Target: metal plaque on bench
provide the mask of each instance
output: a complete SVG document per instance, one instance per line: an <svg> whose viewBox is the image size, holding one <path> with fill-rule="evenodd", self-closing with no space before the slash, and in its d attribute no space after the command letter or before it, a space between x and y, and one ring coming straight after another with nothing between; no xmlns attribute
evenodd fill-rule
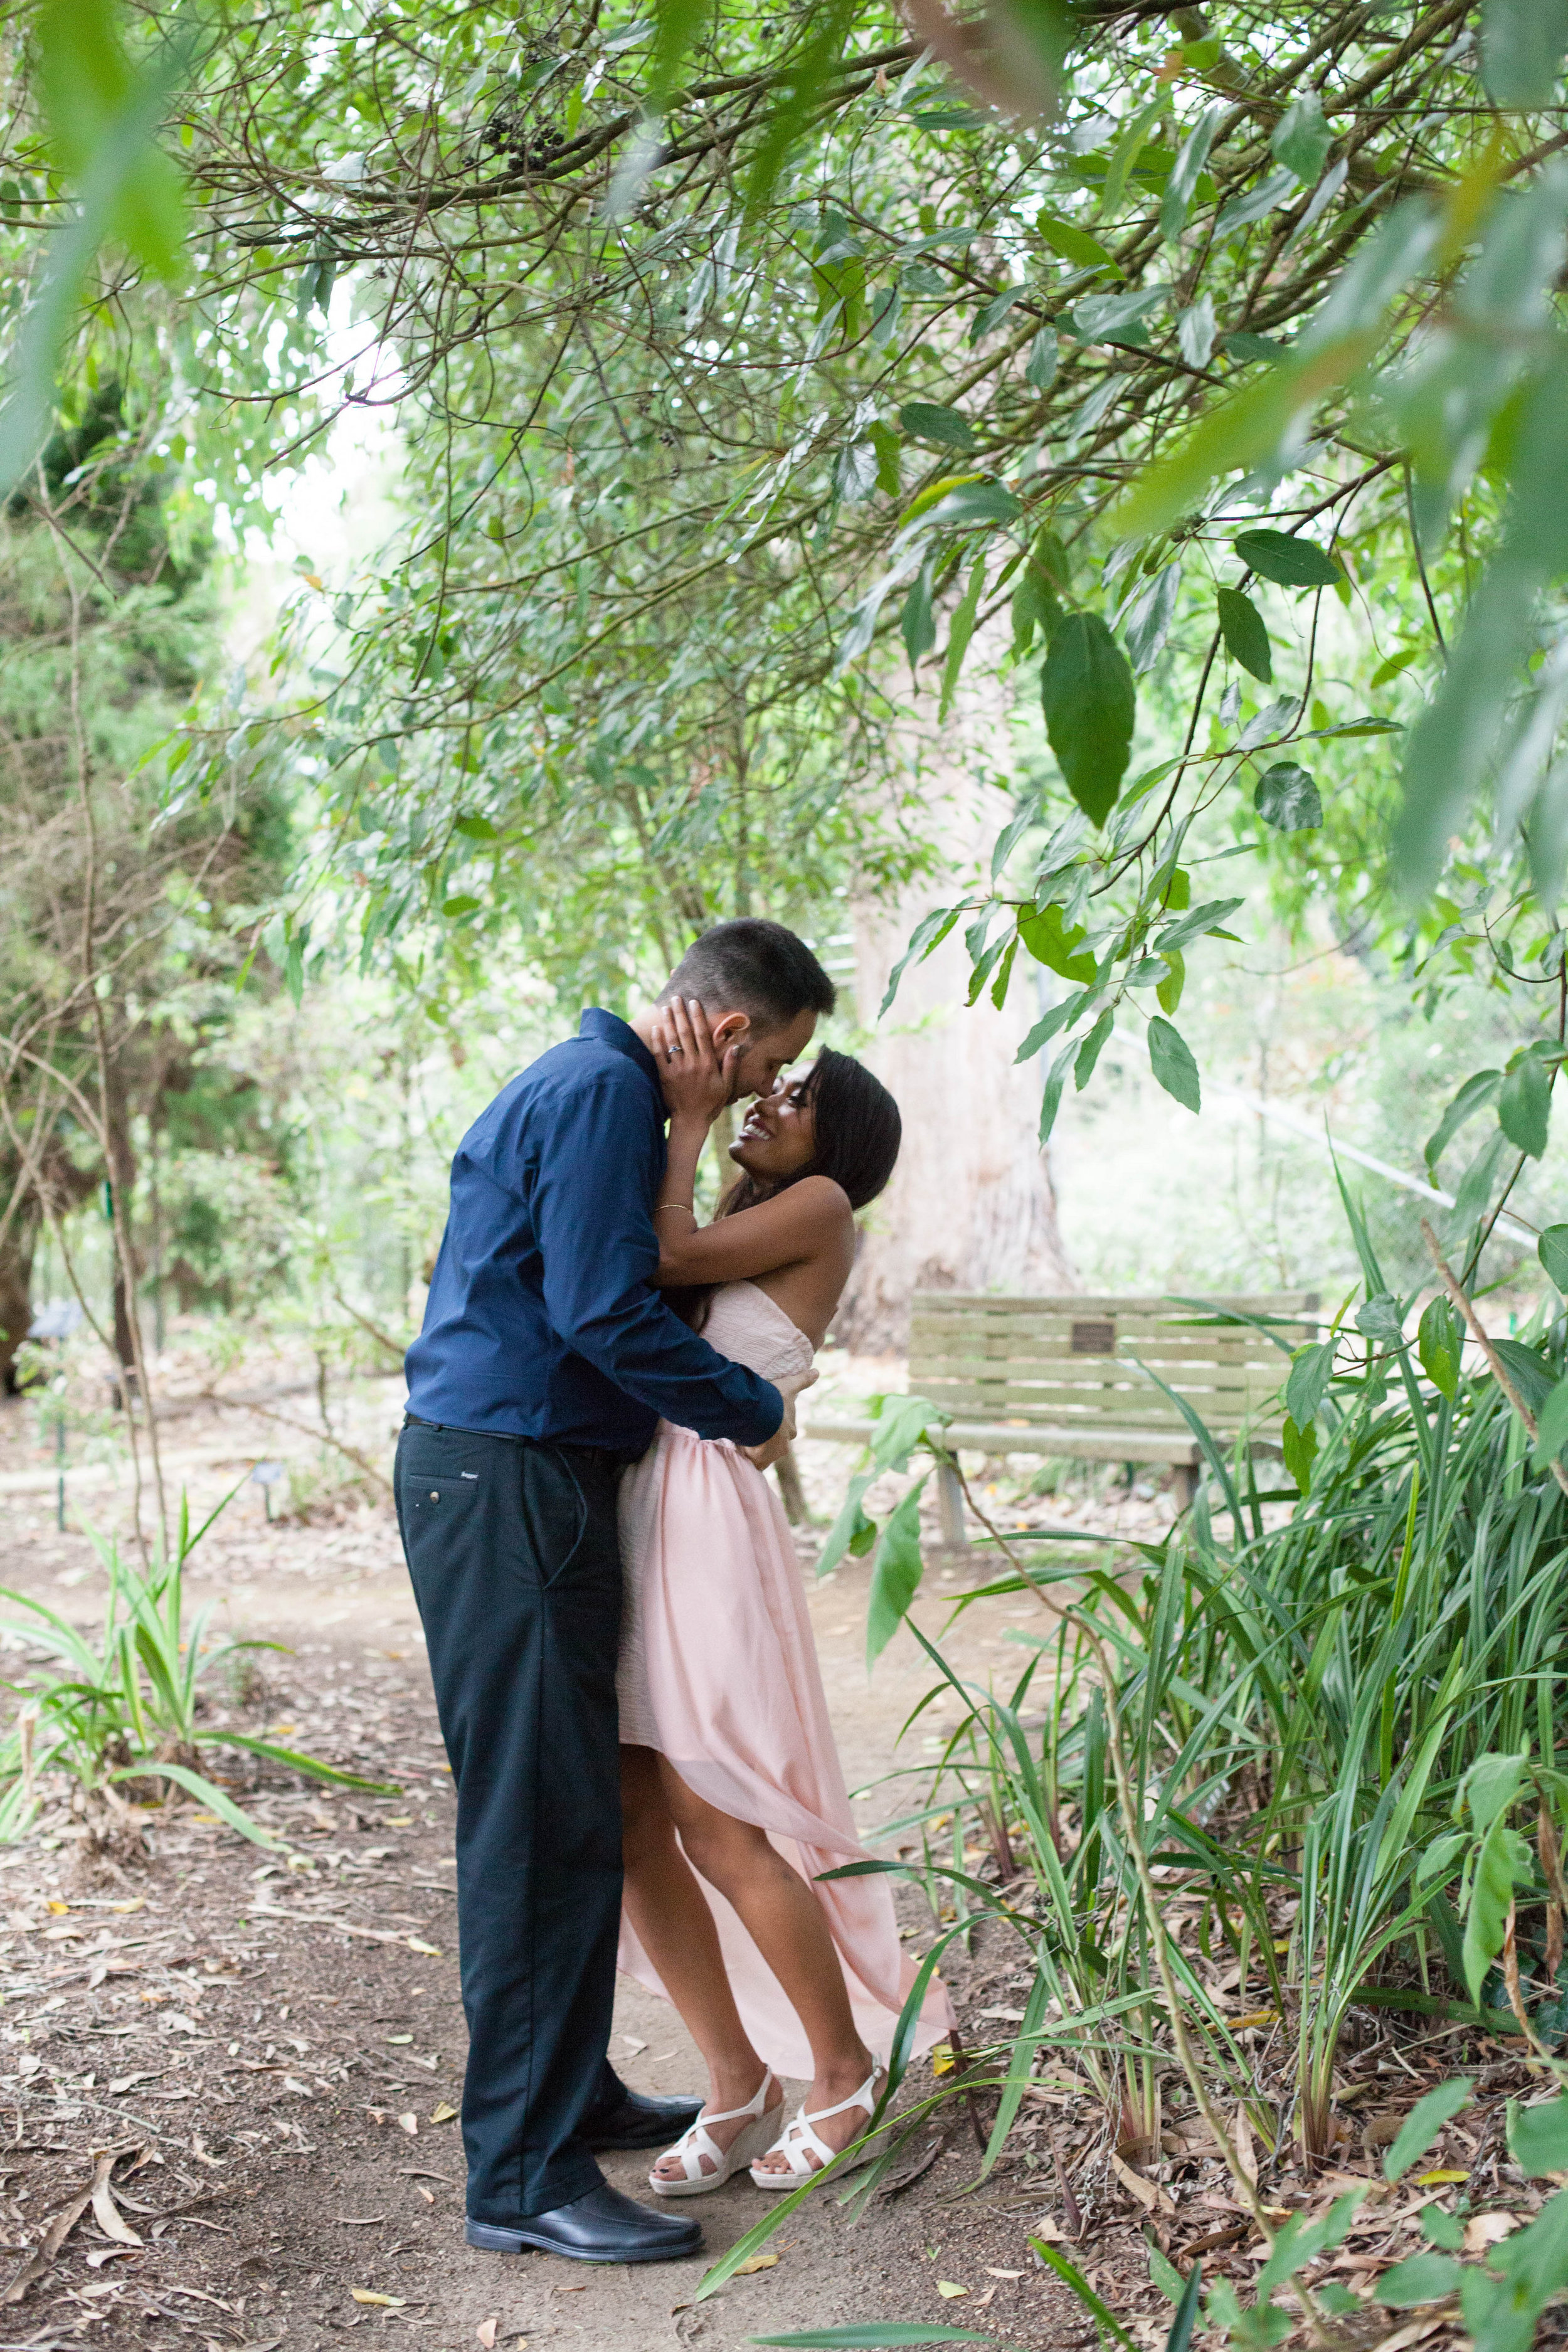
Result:
<svg viewBox="0 0 1568 2352"><path fill-rule="evenodd" d="M1110 1320L1096 1319L1092 1320L1073 1320L1070 1328L1070 1353L1075 1356L1110 1357L1115 1354L1116 1325Z"/></svg>

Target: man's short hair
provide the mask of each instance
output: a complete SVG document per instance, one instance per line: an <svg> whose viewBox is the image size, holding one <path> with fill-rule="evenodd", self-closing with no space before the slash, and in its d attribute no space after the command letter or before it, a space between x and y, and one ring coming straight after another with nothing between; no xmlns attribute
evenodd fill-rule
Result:
<svg viewBox="0 0 1568 2352"><path fill-rule="evenodd" d="M806 1009L817 1014L830 1014L836 1005L836 987L810 949L784 926L768 919L746 918L719 923L701 935L688 950L660 993L659 1003L677 996L699 999L711 1016L731 1010L746 1013L760 1030L784 1027Z"/></svg>

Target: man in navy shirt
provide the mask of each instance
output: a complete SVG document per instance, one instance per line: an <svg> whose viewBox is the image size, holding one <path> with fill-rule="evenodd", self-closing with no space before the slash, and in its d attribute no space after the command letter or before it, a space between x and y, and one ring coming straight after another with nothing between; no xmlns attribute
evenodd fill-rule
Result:
<svg viewBox="0 0 1568 2352"><path fill-rule="evenodd" d="M593 2150L662 2145L693 2120L700 2102L646 2099L626 2089L606 2061L622 1887L616 1671L621 1594L616 1496L622 1468L646 1450L660 1417L773 1458L793 1430L793 1397L715 1350L671 1311L651 1282L659 1257L652 1213L664 1171L666 1111L649 1011L629 1023L591 1008L576 1037L548 1051L500 1092L462 1139L452 1168L450 1209L420 1336L407 1354L408 1416L397 1450L396 1504L456 1786L462 1988L471 2040L463 2105L469 2243L611 2263L679 2258L701 2243L694 2221L646 2209L605 2185ZM806 946L780 925L751 919L715 926L690 949L663 992L701 1002L719 1046L734 1050L734 1096L768 1092L834 1003L834 986Z"/></svg>

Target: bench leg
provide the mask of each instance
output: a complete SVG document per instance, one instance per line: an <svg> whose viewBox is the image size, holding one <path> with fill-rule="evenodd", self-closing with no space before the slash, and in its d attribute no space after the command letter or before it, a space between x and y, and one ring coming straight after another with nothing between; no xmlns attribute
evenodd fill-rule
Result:
<svg viewBox="0 0 1568 2352"><path fill-rule="evenodd" d="M937 1470L939 1528L943 1546L955 1549L967 1547L962 1484L955 1470L946 1463L939 1463Z"/></svg>
<svg viewBox="0 0 1568 2352"><path fill-rule="evenodd" d="M1173 1469L1173 1488L1178 1517L1185 1514L1191 1507L1195 1493L1196 1472L1194 1466L1186 1465L1176 1465Z"/></svg>

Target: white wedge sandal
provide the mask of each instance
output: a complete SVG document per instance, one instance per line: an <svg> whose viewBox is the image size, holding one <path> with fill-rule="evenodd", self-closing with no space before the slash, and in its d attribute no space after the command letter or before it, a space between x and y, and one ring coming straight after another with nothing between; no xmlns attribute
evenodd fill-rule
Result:
<svg viewBox="0 0 1568 2352"><path fill-rule="evenodd" d="M873 2160L882 2151L888 2134L881 2130L846 2162L820 2138L814 2126L821 2121L858 2106L872 2113L886 2070L879 2063L853 2095L829 2107L808 2113L803 2105L779 2138L764 2153L784 2155L787 2161L786 2170L763 2170L753 2162L750 2176L755 2186L766 2191L789 2190L830 2164L839 2163L841 2171L849 2172ZM808 2163L807 2155L816 2155L817 2164Z"/></svg>
<svg viewBox="0 0 1568 2352"><path fill-rule="evenodd" d="M752 2100L733 2110L701 2114L660 2161L673 2157L681 2159L683 2177L678 2179L664 2179L653 2170L648 2175L649 2185L660 2198L684 2198L706 2194L721 2187L741 2167L751 2165L769 2146L784 2105L781 2088L770 2069L766 2070ZM728 2149L720 2148L706 2126L740 2118L748 2118ZM712 2171L701 2168L704 2156L712 2161Z"/></svg>

